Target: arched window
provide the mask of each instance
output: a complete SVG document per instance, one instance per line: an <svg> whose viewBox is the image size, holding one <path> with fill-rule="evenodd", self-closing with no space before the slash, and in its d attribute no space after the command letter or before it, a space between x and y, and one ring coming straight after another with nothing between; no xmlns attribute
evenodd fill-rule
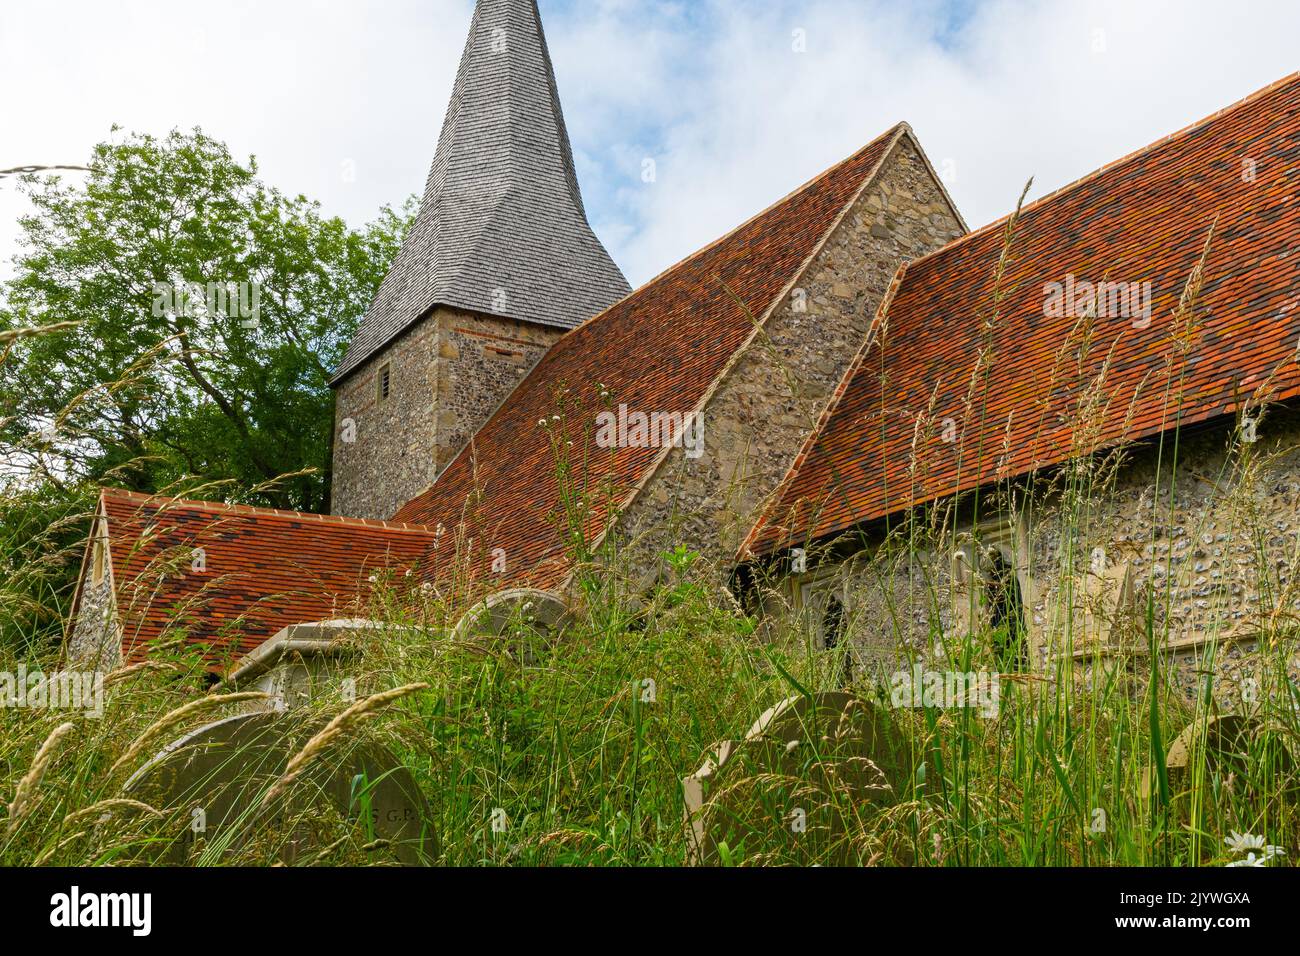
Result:
<svg viewBox="0 0 1300 956"><path fill-rule="evenodd" d="M1013 671L1028 670L1028 652L1022 595L1015 568L999 548L990 548L986 555L986 585L994 649L1000 668Z"/></svg>
<svg viewBox="0 0 1300 956"><path fill-rule="evenodd" d="M842 637L845 625L845 614L843 604L837 596L832 595L829 599L823 617L822 632L824 647L829 650L835 649L839 644Z"/></svg>
<svg viewBox="0 0 1300 956"><path fill-rule="evenodd" d="M829 651L837 651L841 656L840 683L846 687L852 680L852 656L851 649L847 647L839 649L845 635L847 620L844 606L839 597L832 595L828 599L822 620L822 638L824 648Z"/></svg>

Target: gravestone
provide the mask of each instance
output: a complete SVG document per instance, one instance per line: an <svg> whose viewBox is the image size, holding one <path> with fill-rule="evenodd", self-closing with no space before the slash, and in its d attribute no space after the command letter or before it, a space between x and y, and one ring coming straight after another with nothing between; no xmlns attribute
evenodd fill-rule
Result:
<svg viewBox="0 0 1300 956"><path fill-rule="evenodd" d="M529 588L513 588L495 593L466 611L451 633L452 640L465 643L488 642L503 647L512 658L527 666L536 666L543 662L572 619L569 608L562 598L552 592Z"/></svg>
<svg viewBox="0 0 1300 956"><path fill-rule="evenodd" d="M839 865L860 863L852 837L880 810L908 791L913 762L909 746L885 709L840 692L787 698L763 713L740 741L724 741L711 748L700 768L683 782L693 863L710 866L724 862L722 844L737 854L757 847L777 848L786 862L817 861Z"/></svg>
<svg viewBox="0 0 1300 956"><path fill-rule="evenodd" d="M1230 828L1251 827L1257 822L1238 819L1242 800L1259 805L1261 797L1274 794L1291 803L1300 797L1300 778L1295 760L1279 728L1257 717L1228 714L1195 719L1169 745L1165 761L1172 814L1181 824L1206 833L1228 832ZM1152 767L1143 772L1140 795L1148 806L1159 798L1159 784ZM1202 842L1202 855L1209 856L1221 848L1213 838ZM1276 808L1263 814L1267 817L1278 813Z"/></svg>
<svg viewBox="0 0 1300 956"><path fill-rule="evenodd" d="M408 770L385 748L373 743L332 745L269 807L263 805L263 794L279 779L288 762L323 724L266 712L235 715L204 726L172 742L130 778L123 792L166 812L176 827L174 838L151 849L157 863L192 864L201 853L204 862L215 862L256 840L267 840L282 863L308 863L323 847L324 834L316 832L320 820L302 812L304 800L327 800L361 831L359 842L389 841L382 850L408 866L431 862L439 853L428 804Z"/></svg>
<svg viewBox="0 0 1300 956"><path fill-rule="evenodd" d="M365 685L365 670L359 667L358 645L370 634L383 629L380 623L365 620L338 619L289 625L239 660L225 677L223 688L243 691L259 691L268 695L266 700L246 704L240 709L247 712L270 710L291 710L325 699L349 703L373 690Z"/></svg>

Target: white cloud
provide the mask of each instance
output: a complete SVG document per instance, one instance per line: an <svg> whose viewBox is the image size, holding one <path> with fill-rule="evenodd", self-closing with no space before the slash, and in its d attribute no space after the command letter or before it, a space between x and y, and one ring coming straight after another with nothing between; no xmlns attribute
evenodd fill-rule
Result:
<svg viewBox="0 0 1300 956"><path fill-rule="evenodd" d="M1292 0L1256 0L1227 7L1211 0L1053 3L905 4L852 0L658 3L604 0L559 4L541 2L592 222L636 284L749 217L902 118L910 121L935 164L951 159L957 175L951 191L972 227L1006 213L1030 174L1038 196L1234 101L1295 69L1294 38L1300 31L1300 6ZM257 153L266 179L286 190L305 193L357 224L423 186L470 16L470 0L382 3L297 2L205 4L70 2L6 5L0 11L0 85L6 101L0 164L80 162L112 124L153 132L199 124L240 154ZM19 207L11 184L0 185L0 257L12 255ZM641 161L656 158L657 182L641 182ZM794 29L806 30L806 53L791 49ZM344 182L343 161L355 161L356 180Z"/></svg>
<svg viewBox="0 0 1300 956"><path fill-rule="evenodd" d="M1036 180L1031 196L1042 195L1226 105L1296 69L1292 39L1300 28L1300 6L1289 0L1249 3L1231 10L1216 2L985 3L969 10L954 32L944 28L953 11L944 5L815 0L807 3L711 4L708 26L658 60L644 56L638 17L606 17L606 40L580 69L589 84L598 72L611 80L589 95L612 101L633 84L676 106L658 144L619 140L617 130L603 133L624 158L657 144L659 180L643 186L626 167L614 207L623 209L617 220L637 224L614 243L616 257L635 279L643 279L739 223L900 120L910 121L937 167L948 161L957 175L951 191L972 228L1008 213L1029 176ZM804 30L806 53L792 50L792 32ZM635 80L620 79L624 61L638 65Z"/></svg>
<svg viewBox="0 0 1300 956"><path fill-rule="evenodd" d="M32 164L85 163L94 144L108 138L111 126L157 134L196 126L227 143L237 158L256 154L264 177L282 190L322 200L326 210L358 224L372 218L382 204L398 202L423 188L472 10L472 0L405 0L383 3L226 0L219 4L152 0L71 0L59 3L6 3L0 6L0 90L4 90L4 132L0 134L0 168ZM16 217L24 209L11 180L0 181L0 259L7 262L17 245ZM355 167L355 180L344 178L346 160Z"/></svg>

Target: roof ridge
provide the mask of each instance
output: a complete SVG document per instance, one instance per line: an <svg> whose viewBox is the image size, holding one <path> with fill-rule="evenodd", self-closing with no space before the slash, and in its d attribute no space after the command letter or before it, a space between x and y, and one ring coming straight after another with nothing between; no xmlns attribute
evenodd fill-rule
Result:
<svg viewBox="0 0 1300 956"><path fill-rule="evenodd" d="M1079 187L1116 168L1133 161L1176 139L1187 136L1206 125L1273 92L1277 89L1300 80L1300 69L1246 95L1238 100L1093 170L976 229L971 230L941 247L911 261L911 265L915 266L984 234L1005 226L1009 219L1018 212L1021 217L1031 210Z"/></svg>
<svg viewBox="0 0 1300 956"><path fill-rule="evenodd" d="M900 268L891 292L882 300L872 334L838 384L810 443L804 446L736 554L739 562L767 556L938 500L950 500L974 488L1036 473L1074 457L1077 390L1095 386L1104 399L1084 455L1232 414L1247 402L1271 403L1300 397L1300 373L1282 316L1292 304L1295 269L1272 266L1293 247L1300 224L1286 214L1296 196L1286 185L1290 147L1300 126L1300 72L1294 72L967 235ZM1067 316L1041 325L1033 283L1071 260L1084 242L1095 255L1109 255L1163 277L1165 297L1187 281L1187 245L1203 248L1202 212L1217 208L1248 237L1231 250L1223 282L1206 289L1204 353L1188 361L1187 399L1174 419L1167 394L1146 387L1151 376L1170 368L1167 339L1159 327L1139 335L1117 327L1098 335L1103 348L1058 379L1060 349L1078 332ZM1032 254L1011 259L1006 281L1025 284L1026 293L1008 302L1008 313L1022 324L999 324L987 346L968 322L949 329L924 317L962 314L972 295L989 295L1002 279L985 273L998 259L998 244L988 241L1035 207L1041 212L1023 223ZM936 430L920 431L885 418L901 403L917 418L961 424L956 455L944 450ZM1277 187L1255 192L1231 167L1239 156L1271 156ZM979 406L971 412L966 381L986 348L999 351ZM1184 167L1202 167L1216 164L1206 187L1178 202ZM909 337L904 350L881 353L886 331L901 320ZM919 270L922 262L975 236L984 240ZM1244 340L1233 336L1245 321L1262 319ZM1077 230L1080 220L1094 224L1094 232Z"/></svg>
<svg viewBox="0 0 1300 956"><path fill-rule="evenodd" d="M573 332L589 326L612 314L622 304L734 236L750 224L801 194L884 141L908 135L916 145L916 137L909 124L900 120L842 160L828 167L719 237L682 258L598 313L566 332L550 348L526 375L524 381L541 370L549 357ZM441 477L448 472L462 455L471 454L474 443L472 435L440 473L400 507L397 514L430 491ZM510 400L515 392L506 393L487 416L479 430L483 430ZM883 153L881 158L872 169L864 175L863 184L868 183L878 174L885 157ZM809 262L801 264L798 275L807 269ZM827 231L828 235L838 223L838 219Z"/></svg>
<svg viewBox="0 0 1300 956"><path fill-rule="evenodd" d="M111 487L101 487L101 498L123 498L142 503L157 502L177 507L207 511L289 518L304 521L316 521L326 524L387 530L428 535L437 533L434 528L418 524L312 513L239 504L189 499L156 494L149 494Z"/></svg>
<svg viewBox="0 0 1300 956"><path fill-rule="evenodd" d="M842 167L858 159L868 150L885 140L896 135L901 130L911 130L906 122L899 121L845 158L826 168L717 238L672 264L631 292L628 297L635 295L699 256L730 238L758 219L777 208L829 176ZM596 320L610 310L613 306L587 320L586 324Z"/></svg>
<svg viewBox="0 0 1300 956"><path fill-rule="evenodd" d="M875 182L903 138L907 137L917 146L915 136L907 123L899 122L846 159L826 171L780 201L785 202L845 164L862 156L864 152L888 138L875 163L863 175L861 181L846 199L801 263L756 319L752 332L724 365L706 389L690 414L692 418L703 414L721 384L749 351L771 317L813 265L830 240L870 186ZM630 507L671 455L672 445L665 445L626 496L615 516ZM598 548L618 517L597 536L593 547ZM817 431L815 426L804 441L810 441ZM566 582L573 575L571 570Z"/></svg>

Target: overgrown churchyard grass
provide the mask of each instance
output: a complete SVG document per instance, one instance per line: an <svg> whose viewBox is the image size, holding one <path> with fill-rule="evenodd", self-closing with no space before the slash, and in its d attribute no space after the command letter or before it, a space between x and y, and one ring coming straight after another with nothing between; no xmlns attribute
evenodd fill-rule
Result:
<svg viewBox="0 0 1300 956"><path fill-rule="evenodd" d="M302 732L365 703L380 688L416 688L345 721L341 734L310 752L309 761L341 761L349 749L380 741L398 754L427 797L443 865L682 865L692 858L681 783L717 741L740 738L761 711L787 697L836 689L844 670L795 618L766 629L713 583L716 572L684 548L665 558L670 573L645 603L627 601L627 578L615 555L584 565L574 625L524 666L507 641L448 641L457 610L394 580L367 613L387 626L366 636L350 673L364 693L355 704L333 697L284 717ZM1297 752L1295 688L1286 676L1295 636L1283 627L1263 636L1255 717L1276 731L1226 758L1211 747L1192 747L1192 762L1178 775L1148 775L1183 729L1212 712L1211 695L1188 702L1136 651L1125 666L1082 676L1067 657L1025 674L1002 675L996 708L893 700L890 685L860 674L850 691L885 712L912 757L903 785L887 800L870 806L838 799L815 755L787 780L729 780L734 792L749 792L768 819L737 846L722 846L717 863L774 865L825 862L920 866L1217 865L1240 862L1289 863L1299 844L1293 769L1281 748ZM148 860L192 822L192 807L149 806L132 798L124 783L165 744L245 702L204 689L199 661L176 647L106 677L101 718L67 709L0 708L0 862L11 865L115 864ZM394 862L357 806L352 821L311 786L290 782L265 787L268 816L249 815L244 833L215 850L200 839L187 842L190 863L272 864L283 858L293 830L297 866ZM998 636L979 631L948 639L940 666L962 673L982 671ZM5 651L3 671L53 663ZM799 820L826 821L835 819L833 840L799 827ZM849 621L849 632L882 622Z"/></svg>

